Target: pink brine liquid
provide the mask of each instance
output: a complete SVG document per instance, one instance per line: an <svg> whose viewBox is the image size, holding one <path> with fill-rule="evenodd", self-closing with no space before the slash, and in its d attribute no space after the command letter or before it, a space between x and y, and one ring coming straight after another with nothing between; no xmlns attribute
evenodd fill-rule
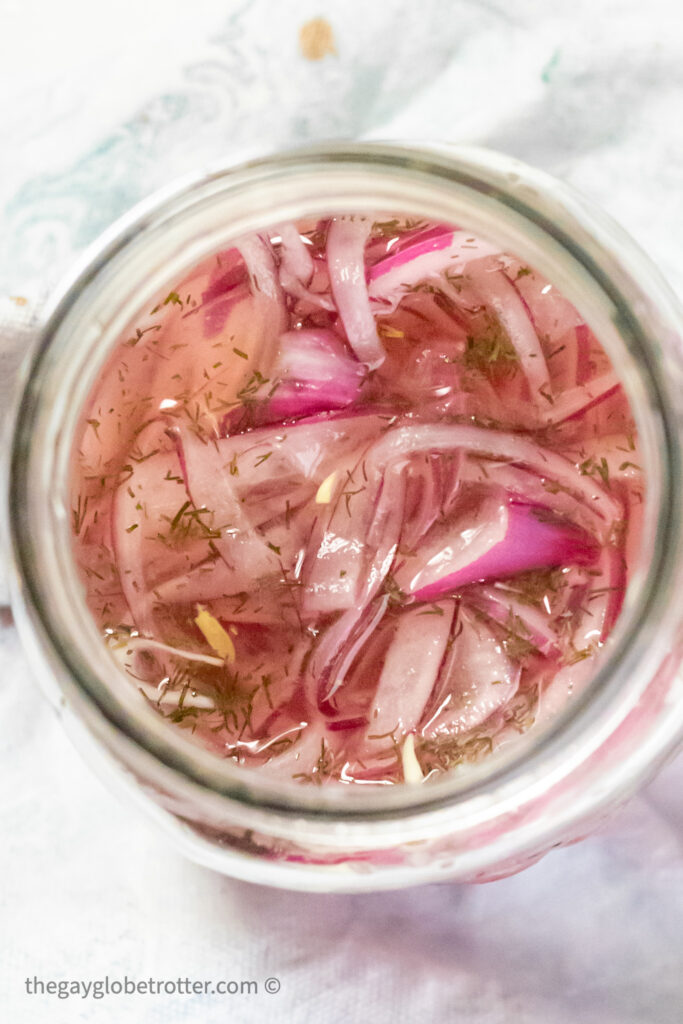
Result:
<svg viewBox="0 0 683 1024"><path fill-rule="evenodd" d="M556 713L591 680L598 656L617 620L640 540L644 486L634 425L627 400L605 352L573 306L532 268L463 229L396 217L358 215L279 225L205 260L157 301L119 342L91 393L74 450L72 506L74 549L92 615L132 686L175 728L221 757L304 782L415 783L489 754Z"/></svg>

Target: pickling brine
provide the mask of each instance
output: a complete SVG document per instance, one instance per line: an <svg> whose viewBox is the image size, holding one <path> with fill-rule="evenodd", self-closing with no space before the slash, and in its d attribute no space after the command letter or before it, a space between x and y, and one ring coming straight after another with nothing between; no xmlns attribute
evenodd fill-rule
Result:
<svg viewBox="0 0 683 1024"><path fill-rule="evenodd" d="M222 757L302 782L411 783L477 761L552 717L589 683L621 608L640 542L644 485L633 418L620 381L601 345L575 308L532 267L461 228L377 214L277 225L203 261L145 312L117 346L92 391L74 451L72 489L73 543L89 606L106 645L136 689L175 728Z"/></svg>

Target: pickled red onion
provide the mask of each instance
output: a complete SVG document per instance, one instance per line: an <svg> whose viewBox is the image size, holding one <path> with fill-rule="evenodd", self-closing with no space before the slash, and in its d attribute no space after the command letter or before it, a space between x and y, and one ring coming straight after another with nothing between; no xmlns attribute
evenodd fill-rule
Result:
<svg viewBox="0 0 683 1024"><path fill-rule="evenodd" d="M333 218L329 229L327 244L327 260L332 292L350 345L359 361L366 364L370 370L377 368L383 361L385 357L370 304L365 274L364 248L372 228L372 222L364 218L349 219L345 218Z"/></svg>
<svg viewBox="0 0 683 1024"><path fill-rule="evenodd" d="M422 424L414 426L398 426L390 430L374 449L374 459L388 461L393 458L423 451L437 450L448 451L459 448L494 459L506 459L514 463L521 463L579 496L608 523L620 516L620 505L591 477L583 476L569 460L551 450L520 436L496 430L461 424Z"/></svg>
<svg viewBox="0 0 683 1024"><path fill-rule="evenodd" d="M473 238L470 232L441 229L416 236L408 245L385 257L369 268L368 275L369 284L368 291L370 299L376 303L379 312L391 312L409 288L422 281L449 271L459 275L474 261L490 255L498 255L501 249L480 239Z"/></svg>
<svg viewBox="0 0 683 1024"><path fill-rule="evenodd" d="M481 725L513 697L519 685L521 671L506 654L500 642L485 623L474 620L472 616L461 609L452 645L438 682L439 694L429 718L420 727L420 733L425 737L452 736L467 732Z"/></svg>
<svg viewBox="0 0 683 1024"><path fill-rule="evenodd" d="M399 736L413 731L420 720L437 680L447 646L455 612L455 602L447 599L427 611L423 608L408 609L397 621L394 636L388 651L373 700L366 733L383 735L394 732Z"/></svg>
<svg viewBox="0 0 683 1024"><path fill-rule="evenodd" d="M594 561L598 547L589 536L571 524L555 518L547 509L501 500L494 494L471 514L467 514L451 525L438 527L427 534L417 554L409 558L394 574L397 583L403 591L422 601L436 600L448 593L480 580L500 579L534 569L550 568L570 562L583 563Z"/></svg>
<svg viewBox="0 0 683 1024"><path fill-rule="evenodd" d="M529 383L532 401L543 410L553 401L550 379L543 349L531 319L514 285L500 269L479 264L469 270L469 276L483 303L491 307L507 333Z"/></svg>

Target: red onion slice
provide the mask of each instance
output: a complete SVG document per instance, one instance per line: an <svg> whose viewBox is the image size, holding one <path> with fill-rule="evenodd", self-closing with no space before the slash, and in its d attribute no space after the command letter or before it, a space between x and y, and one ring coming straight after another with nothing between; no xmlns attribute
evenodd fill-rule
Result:
<svg viewBox="0 0 683 1024"><path fill-rule="evenodd" d="M405 488L402 467L395 467L387 473L374 499L369 498L364 511L368 513L371 502L374 506L366 536L368 547L374 552L368 561L363 547L355 559L353 569L353 586L344 594L345 602L340 602L336 590L337 605L348 605L353 595L356 603L343 612L339 619L328 628L321 642L315 650L309 666L308 688L316 691L319 706L330 711L329 700L342 684L354 658L373 633L383 616L389 599L387 594L378 599L373 607L370 603L382 585L394 559L399 539ZM303 605L305 612L311 613L311 607L329 606L331 596L325 593L323 576L317 578L315 570L318 566L317 559L309 576L309 588L311 579L320 578L319 590L310 597L310 591L305 594ZM326 564L327 578L330 584L334 584L334 571Z"/></svg>
<svg viewBox="0 0 683 1024"><path fill-rule="evenodd" d="M334 218L331 223L327 239L327 260L332 291L349 343L358 359L372 370L381 365L385 356L377 331L369 300L365 272L364 248L372 227L371 221L363 218L350 219Z"/></svg>
<svg viewBox="0 0 683 1024"><path fill-rule="evenodd" d="M353 398L357 396L359 383L365 375L364 367L350 356L341 339L331 331L322 329L286 331L280 338L281 352L278 364L278 371L283 380L291 379L314 385L320 385L336 380L342 386L346 385L353 391Z"/></svg>
<svg viewBox="0 0 683 1024"><path fill-rule="evenodd" d="M142 557L145 541L133 534L139 533L139 529L131 530L136 521L130 524L130 515L134 510L136 499L131 502L126 485L120 485L114 496L112 510L112 547L121 582L121 588L135 625L140 632L153 633L152 603L148 590L142 566Z"/></svg>
<svg viewBox="0 0 683 1024"><path fill-rule="evenodd" d="M406 475L406 489L404 519L401 530L401 548L409 552L414 550L427 532L439 518L444 519L450 516L460 488L460 477L461 453L457 452L452 455L444 456L440 453L430 453L410 462Z"/></svg>
<svg viewBox="0 0 683 1024"><path fill-rule="evenodd" d="M213 544L228 566L239 574L247 570L253 580L279 573L280 567L277 555L256 532L235 492L231 475L225 466L224 457L217 443L205 443L189 430L179 434L181 458L188 496L197 510L207 509L207 524L220 535L212 537ZM242 589L238 582L229 592L236 592Z"/></svg>
<svg viewBox="0 0 683 1024"><path fill-rule="evenodd" d="M306 686L310 703L328 717L337 713L331 700L344 682L347 673L357 655L370 638L384 616L389 602L389 595L384 595L370 607L354 607L344 612L324 633L321 640L313 651L306 673Z"/></svg>
<svg viewBox="0 0 683 1024"><path fill-rule="evenodd" d="M405 462L399 461L385 471L373 518L368 533L368 542L374 552L367 574L364 588L362 592L366 601L375 594L384 581L391 567L398 547L404 514L405 492Z"/></svg>
<svg viewBox="0 0 683 1024"><path fill-rule="evenodd" d="M514 593L502 587L492 586L478 586L468 593L468 601L491 619L509 629L520 634L522 638L530 643L541 653L547 656L556 654L559 648L557 633L548 615L538 609L515 598Z"/></svg>
<svg viewBox="0 0 683 1024"><path fill-rule="evenodd" d="M253 598L258 591L258 584L248 563L241 565L229 565L220 557L205 561L166 580L155 587L155 597L160 601L168 603L213 601L232 595L248 594ZM307 518L298 510L285 518L281 516L256 530L257 535L277 558L280 574L292 579L296 578L296 567L305 549L310 529ZM236 616L242 620L263 621L273 617L273 603L279 601L286 604L287 592L285 587L278 587L275 581L269 580L267 589L269 599L264 614L256 614L253 610L254 601L250 600L246 613ZM263 605L263 599L258 599L257 605Z"/></svg>
<svg viewBox="0 0 683 1024"><path fill-rule="evenodd" d="M552 401L552 393L548 369L542 347L532 321L523 302L514 286L502 270L481 264L470 269L469 276L482 302L491 307L508 335L519 359L521 367L529 383L532 401L544 411Z"/></svg>
<svg viewBox="0 0 683 1024"><path fill-rule="evenodd" d="M154 595L161 603L182 603L211 602L243 593L251 593L255 585L254 579L248 566L229 566L221 557L199 565L160 584L154 588ZM257 616L252 616L254 621L263 621Z"/></svg>
<svg viewBox="0 0 683 1024"><path fill-rule="evenodd" d="M438 694L428 719L420 728L420 734L426 738L457 735L471 731L484 723L498 710L504 707L515 694L519 685L521 668L513 663L492 631L485 623L474 619L461 608L452 645L438 682Z"/></svg>
<svg viewBox="0 0 683 1024"><path fill-rule="evenodd" d="M584 384L591 377L591 334L590 330L586 324L581 324L575 328L577 357L576 384Z"/></svg>
<svg viewBox="0 0 683 1024"><path fill-rule="evenodd" d="M282 224L279 229L281 246L281 261L279 271L280 282L284 291L296 299L303 300L318 308L334 313L337 307L327 293L330 285L322 291L313 289L319 284L319 278L327 276L318 272L320 261L314 259L294 224Z"/></svg>
<svg viewBox="0 0 683 1024"><path fill-rule="evenodd" d="M586 383L565 391L553 404L551 408L544 412L544 421L549 424L558 424L572 418L581 416L590 408L614 394L622 386L613 370L597 377Z"/></svg>
<svg viewBox="0 0 683 1024"><path fill-rule="evenodd" d="M592 585L587 597L587 604L591 617L601 621L599 643L604 644L615 625L622 607L626 588L626 565L622 551L612 545L604 548L597 566L601 573L600 577L596 576L592 577Z"/></svg>
<svg viewBox="0 0 683 1024"><path fill-rule="evenodd" d="M368 720L367 735L382 735L393 732L397 736L414 730L423 714L437 680L448 642L455 612L455 601L444 601L428 611L421 609L409 609L398 616L394 636L386 656Z"/></svg>
<svg viewBox="0 0 683 1024"><path fill-rule="evenodd" d="M463 462L461 473L461 482L474 482L488 485L491 481L507 492L509 496L525 503L546 507L559 516L585 529L596 536L602 536L606 531L605 520L584 502L578 499L567 490L557 487L553 482L542 477L532 470L509 463L493 462L489 460L466 458Z"/></svg>
<svg viewBox="0 0 683 1024"><path fill-rule="evenodd" d="M555 567L569 563L585 563L595 560L598 546L589 536L573 525L557 519L547 509L505 501L490 495L474 512L467 513L445 526L440 525L426 536L417 555L409 558L394 574L399 588L422 601L435 600L476 581L505 578L529 570Z"/></svg>
<svg viewBox="0 0 683 1024"><path fill-rule="evenodd" d="M462 482L462 470L465 460L465 454L460 450L456 450L447 454L442 454L440 458L441 474L441 517L446 518L452 513L458 498Z"/></svg>
<svg viewBox="0 0 683 1024"><path fill-rule="evenodd" d="M486 256L501 254L499 248L473 236L468 232L440 228L414 238L411 243L379 261L371 267L368 274L370 299L376 303L383 313L393 312L408 288L428 278L441 275L445 270L460 275L471 262Z"/></svg>
<svg viewBox="0 0 683 1024"><path fill-rule="evenodd" d="M254 299L262 308L264 323L261 349L259 353L259 365L262 372L269 372L275 352L275 342L287 326L287 312L283 293L281 288L273 255L269 245L259 236L255 234L242 238L236 245L248 269Z"/></svg>
<svg viewBox="0 0 683 1024"><path fill-rule="evenodd" d="M254 292L265 296L279 304L282 304L282 292L277 275L275 263L270 246L259 235L253 234L242 238L236 245L246 265Z"/></svg>
<svg viewBox="0 0 683 1024"><path fill-rule="evenodd" d="M357 716L352 718L332 720L327 723L327 730L331 732L348 732L359 728L367 724L367 719L363 716Z"/></svg>
<svg viewBox="0 0 683 1024"><path fill-rule="evenodd" d="M614 520L619 518L622 512L621 504L609 495L597 482L594 477L582 475L568 459L521 436L469 425L433 424L422 424L413 426L400 426L388 431L383 439L374 448L374 459L385 463L395 458L413 453L436 450L447 451L459 448L495 459L504 459L527 466L544 478L560 485L579 497L611 527Z"/></svg>
<svg viewBox="0 0 683 1024"><path fill-rule="evenodd" d="M358 602L368 556L367 545L362 529L351 525L337 524L334 518L323 524L320 531L314 530L310 550L304 561L304 590L302 598L302 615L306 621L337 611L352 608ZM366 521L372 503L370 498L365 500L362 519ZM338 509L340 519L344 514Z"/></svg>
<svg viewBox="0 0 683 1024"><path fill-rule="evenodd" d="M572 637L573 658L555 674L541 693L535 719L537 725L555 718L570 699L574 698L587 687L598 671L602 660L601 649L616 621L623 602L625 580L623 559L620 552L613 547L604 549L598 565L600 572L590 576L582 602L578 627Z"/></svg>
<svg viewBox="0 0 683 1024"><path fill-rule="evenodd" d="M564 392L577 386L578 366L578 357L577 328L572 328L559 337L549 348L547 361L554 393L560 396L556 401L560 401ZM537 333L542 337L542 333L537 329Z"/></svg>
<svg viewBox="0 0 683 1024"><path fill-rule="evenodd" d="M113 498L111 524L111 540L123 592L137 630L144 633L154 633L153 612L154 599L149 587L164 576L183 571L206 558L208 547L206 541L189 541L177 551L157 538L172 531L174 520L187 498L184 486L178 481L179 467L175 452L162 452L136 464L132 475L118 486Z"/></svg>
<svg viewBox="0 0 683 1024"><path fill-rule="evenodd" d="M277 392L266 404L258 417L259 425L281 423L285 421L308 417L317 413L337 410L352 404L356 397L344 386L344 382L333 381L320 385L313 385L297 381L285 381L278 387Z"/></svg>
<svg viewBox="0 0 683 1024"><path fill-rule="evenodd" d="M313 277L314 268L313 261L309 248L304 242L296 226L292 222L281 224L276 230L280 237L281 253L280 275L283 286L288 291L287 283L295 280L304 285L308 285Z"/></svg>
<svg viewBox="0 0 683 1024"><path fill-rule="evenodd" d="M334 500L312 536L311 548L304 562L303 578L305 583L301 614L308 618L355 606L363 608L378 591L391 567L398 545L404 506L405 483L402 474L403 466L389 469L383 478L373 471L366 471L367 483L364 479L365 458L361 458L349 473L342 466Z"/></svg>
<svg viewBox="0 0 683 1024"><path fill-rule="evenodd" d="M267 744L261 744L258 750L268 752L269 745L273 747L271 758L259 765L259 774L275 774L279 778L311 775L321 755L323 740L327 737L323 724L310 724L302 721L298 727L291 727L288 732L277 736ZM293 739L290 745L282 749L281 744L283 738Z"/></svg>
<svg viewBox="0 0 683 1024"><path fill-rule="evenodd" d="M215 337L221 333L234 306L238 303L250 297L251 293L248 269L238 250L232 249L220 255L220 262L211 275L207 288L202 292L201 303L183 314L184 320L202 313L204 337L208 339Z"/></svg>
<svg viewBox="0 0 683 1024"><path fill-rule="evenodd" d="M412 551L439 516L441 509L441 481L440 477L441 461L438 455L431 453L411 461L408 468L406 486L405 517L401 532L401 544L404 549Z"/></svg>
<svg viewBox="0 0 683 1024"><path fill-rule="evenodd" d="M358 399L366 369L350 356L342 341L329 330L301 330L286 332L280 339L280 355L273 374L282 380L264 409L270 422L275 422L290 418L303 417L319 412L336 410L351 404Z"/></svg>
<svg viewBox="0 0 683 1024"><path fill-rule="evenodd" d="M554 286L529 268L513 260L507 272L528 311L537 334L553 349L564 341L582 322L577 310ZM575 378L566 380L571 384L577 383Z"/></svg>
<svg viewBox="0 0 683 1024"><path fill-rule="evenodd" d="M213 445L221 457L222 466L232 477L232 482L239 496L256 507L272 490L281 499L288 490L305 481L319 483L353 451L375 435L387 422L377 412L359 412L320 414L291 423L267 426L216 440ZM258 522L263 522L265 517L259 516ZM280 499L279 506L281 512L283 503Z"/></svg>

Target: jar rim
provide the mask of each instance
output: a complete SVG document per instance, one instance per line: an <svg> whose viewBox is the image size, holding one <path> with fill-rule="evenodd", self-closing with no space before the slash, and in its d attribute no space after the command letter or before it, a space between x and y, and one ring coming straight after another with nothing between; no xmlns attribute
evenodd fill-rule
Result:
<svg viewBox="0 0 683 1024"><path fill-rule="evenodd" d="M25 605L48 660L59 667L62 680L69 676L89 707L90 724L104 736L112 729L170 771L203 791L264 810L342 821L390 819L467 805L480 807L505 786L512 803L531 791L533 767L552 762L556 777L562 777L591 716L595 738L597 717L604 733L614 716L619 672L636 676L645 656L641 648L653 629L653 615L670 622L665 598L672 590L681 550L681 525L675 511L681 507L681 454L676 422L678 413L656 356L657 341L644 326L634 300L626 298L614 278L615 256L604 238L617 232L620 262L627 251L631 265L644 260L652 287L667 298L656 273L631 241L593 211L586 212L568 188L514 160L485 151L453 147L447 152L373 143L327 144L280 153L236 167L225 166L156 194L117 223L85 256L73 281L56 299L25 374L14 417L7 493L10 510L9 537L18 586L17 599ZM47 541L33 531L33 429L45 398L44 380L55 370L50 364L52 343L93 284L100 283L113 259L124 260L147 230L167 227L198 203L210 203L223 190L244 188L244 181L291 182L305 168L342 179L364 167L376 174L398 175L402 183L418 179L443 189L458 188L530 224L581 266L622 317L619 326L638 355L657 416L658 454L662 471L652 563L644 579L637 607L631 609L628 636L623 633L586 691L570 703L545 732L493 770L469 773L472 785L453 785L447 776L418 789L404 786L351 796L348 787L333 787L342 794L338 801L324 793L312 801L304 786L282 795L240 765L235 772L210 770L194 748L149 729L112 697L47 608L45 581L34 571ZM677 333L683 322L674 303L667 315ZM631 677L622 688L637 700L637 685ZM622 281L635 283L627 271Z"/></svg>

